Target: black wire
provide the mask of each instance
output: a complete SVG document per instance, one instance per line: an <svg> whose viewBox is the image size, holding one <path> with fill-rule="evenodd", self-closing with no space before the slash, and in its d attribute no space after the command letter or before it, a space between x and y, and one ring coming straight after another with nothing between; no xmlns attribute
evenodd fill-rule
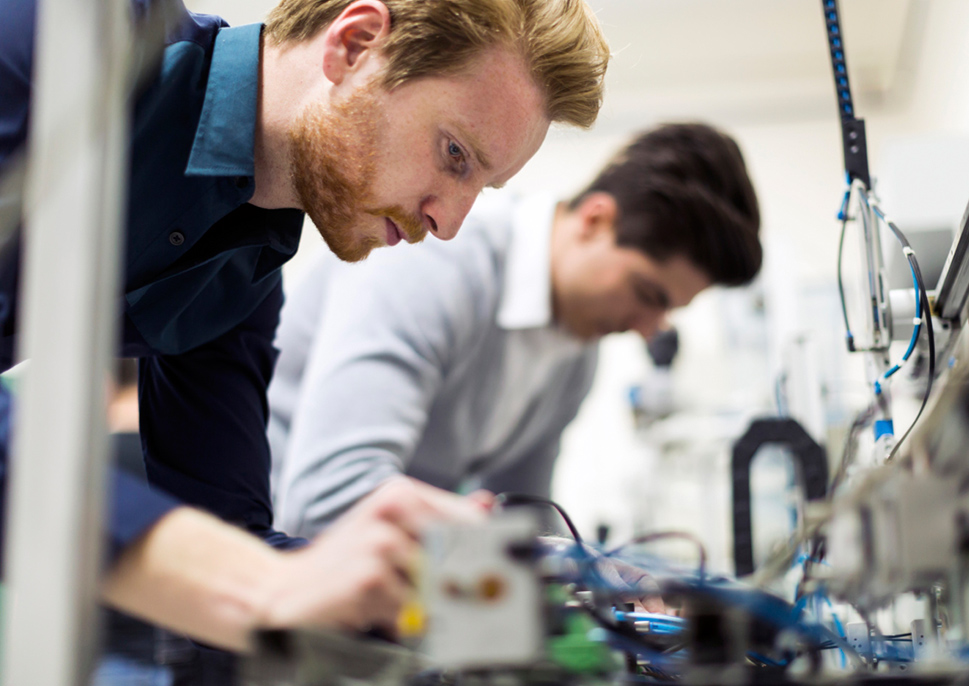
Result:
<svg viewBox="0 0 969 686"><path fill-rule="evenodd" d="M825 538L818 533L811 540L809 554L803 565L803 573L801 581L798 582L795 592L795 600L799 600L804 595L803 584L812 578L813 565L822 562L826 553ZM834 487L833 484L828 494L833 493Z"/></svg>
<svg viewBox="0 0 969 686"><path fill-rule="evenodd" d="M523 506L541 506L554 508L562 518L572 535L579 549L585 552L581 535L566 511L557 503L550 499L529 494L505 492L497 495L496 502L504 507ZM656 648L649 643L635 628L624 623L614 621L602 615L594 605L583 603L582 608L602 627L636 642L648 650L655 652ZM701 544L694 539L701 547L701 562L705 562L706 556ZM590 555L588 560L594 559Z"/></svg>
<svg viewBox="0 0 969 686"><path fill-rule="evenodd" d="M846 195L840 212L841 226L838 245L837 268L837 279L840 302L845 329L846 344L849 352L869 352L878 349L872 347L860 348L856 347L849 320L843 278L843 251L847 225L849 220L850 192L850 186L849 191ZM878 320L877 309L873 316Z"/></svg>
<svg viewBox="0 0 969 686"><path fill-rule="evenodd" d="M928 379L925 393L923 397L922 402L915 418L906 431L893 448L886 461L891 462L895 457L904 442L918 422L926 406L931 392L935 371L935 355L934 334L931 322L931 314L927 314L928 325L927 329L928 333L929 361L929 366ZM923 295L923 310L927 310L928 306L928 299L924 295L924 286L920 271L917 271L917 276Z"/></svg>
<svg viewBox="0 0 969 686"><path fill-rule="evenodd" d="M499 504L506 507L520 506L527 505L532 506L536 505L555 509L564 521L574 539L578 544L582 545L583 540L578 530L571 519L563 508L558 504L550 499L535 495L520 493L506 492L498 495L495 501Z"/></svg>
<svg viewBox="0 0 969 686"><path fill-rule="evenodd" d="M842 271L844 241L848 219L848 208L849 202L847 201L850 196L847 196L842 212L842 219L838 246L837 267L837 280L842 312L846 333L846 340L849 352L854 352L855 348L848 316Z"/></svg>
<svg viewBox="0 0 969 686"><path fill-rule="evenodd" d="M835 474L829 487L829 493L833 494L844 478L851 463L855 448L857 435L864 427L868 425L874 416L876 405L872 403L859 413L853 421L847 433L841 459L838 470Z"/></svg>
<svg viewBox="0 0 969 686"><path fill-rule="evenodd" d="M923 277L916 257L908 240L896 225L882 214L882 218L902 245L915 276L919 292L918 296L921 303L922 318L926 326L928 346L928 378L925 393L919 410L915 418L901 438L895 445L885 462L891 462L908 436L919 420L926 406L931 393L935 372L936 353L935 346L934 331L929 300Z"/></svg>
<svg viewBox="0 0 969 686"><path fill-rule="evenodd" d="M652 665L643 665L640 667L647 675L660 681L677 681L678 677L668 673Z"/></svg>

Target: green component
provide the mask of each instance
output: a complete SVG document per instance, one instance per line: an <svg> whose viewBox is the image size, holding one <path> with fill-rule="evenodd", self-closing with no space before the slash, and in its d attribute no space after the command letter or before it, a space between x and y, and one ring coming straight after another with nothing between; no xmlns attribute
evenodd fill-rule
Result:
<svg viewBox="0 0 969 686"><path fill-rule="evenodd" d="M571 597L565 587L561 584L548 584L545 589L547 602L550 606L555 607L564 606Z"/></svg>
<svg viewBox="0 0 969 686"><path fill-rule="evenodd" d="M589 640L588 633L597 626L592 619L582 613L572 612L566 619L566 633L561 636L550 637L547 644L549 659L556 664L573 673L600 673L609 671L614 665L612 651L605 643Z"/></svg>

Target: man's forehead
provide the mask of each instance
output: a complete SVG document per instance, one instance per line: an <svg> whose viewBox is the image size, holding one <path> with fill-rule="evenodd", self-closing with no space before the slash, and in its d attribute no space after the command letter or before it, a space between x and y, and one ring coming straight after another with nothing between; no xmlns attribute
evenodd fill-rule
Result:
<svg viewBox="0 0 969 686"><path fill-rule="evenodd" d="M534 81L520 56L504 49L496 48L476 57L469 68L443 78L440 88L450 90L450 97L442 96L452 103L448 124L484 172L494 175L492 186L500 187L533 156L543 141L550 123L547 118L543 91Z"/></svg>

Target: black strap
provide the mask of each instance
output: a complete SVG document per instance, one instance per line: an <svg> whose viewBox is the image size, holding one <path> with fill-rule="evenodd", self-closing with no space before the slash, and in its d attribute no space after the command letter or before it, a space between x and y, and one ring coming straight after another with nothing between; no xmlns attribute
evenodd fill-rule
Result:
<svg viewBox="0 0 969 686"><path fill-rule="evenodd" d="M752 573L754 569L750 481L752 460L762 446L771 444L785 446L790 450L798 472L798 482L806 500L817 500L826 496L828 485L828 464L825 450L806 431L796 420L789 418L765 418L753 421L745 434L734 443L731 462L735 572L738 577Z"/></svg>
<svg viewBox="0 0 969 686"><path fill-rule="evenodd" d="M845 168L849 182L856 179L862 182L867 190L871 188L868 164L867 148L864 121L855 117L845 56L844 39L841 27L837 0L821 0L826 26L833 74L841 119Z"/></svg>

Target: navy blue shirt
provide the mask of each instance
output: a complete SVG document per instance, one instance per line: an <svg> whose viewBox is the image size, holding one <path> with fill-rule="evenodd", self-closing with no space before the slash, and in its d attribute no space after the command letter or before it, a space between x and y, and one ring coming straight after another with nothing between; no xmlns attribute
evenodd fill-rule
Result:
<svg viewBox="0 0 969 686"><path fill-rule="evenodd" d="M257 107L261 25L228 28L221 18L184 12L167 33L168 44L157 74L136 100L132 125L123 289L118 308L123 315L121 355L140 358L141 439L151 490L129 477L116 473L108 529L115 551L137 537L179 502L199 506L284 548L303 543L273 530L269 485L270 457L265 431L268 412L265 392L277 356L272 341L282 300L280 267L297 249L304 214L296 210L265 210L246 203L254 193L254 138ZM35 15L34 0L5 0L0 9L0 167L25 142L29 125L29 96ZM0 369L11 366L16 335L16 302L20 248L15 243L0 256ZM152 11L150 0L133 2L136 18Z"/></svg>

